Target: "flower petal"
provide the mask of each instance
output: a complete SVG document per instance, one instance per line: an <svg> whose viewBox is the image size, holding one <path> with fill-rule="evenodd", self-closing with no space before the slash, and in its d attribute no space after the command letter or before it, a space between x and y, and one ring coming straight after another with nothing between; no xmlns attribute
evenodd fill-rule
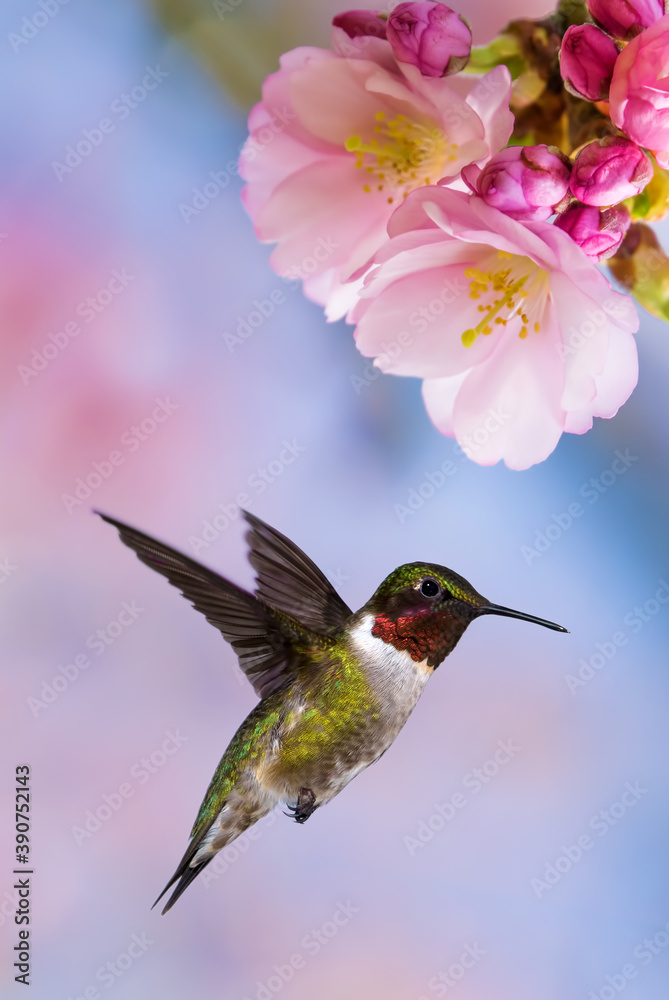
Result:
<svg viewBox="0 0 669 1000"><path fill-rule="evenodd" d="M366 261L385 240L386 205L382 196L376 192L365 192L351 163L343 157L320 161L286 178L274 191L271 198L256 214L256 228L261 239L280 241L272 256L272 265L282 274L298 271L300 277L334 267L344 267L347 275ZM349 211L342 213L339 203L328 196L335 189L346 198Z"/></svg>
<svg viewBox="0 0 669 1000"><path fill-rule="evenodd" d="M440 378L429 378L424 380L422 386L422 395L426 409L431 420L440 432L447 436L454 437L453 414L455 401L462 385L467 377L471 369L468 369L457 375Z"/></svg>
<svg viewBox="0 0 669 1000"><path fill-rule="evenodd" d="M470 298L468 284L463 278L463 264L459 263L420 271L395 280L377 297L370 299L368 307L360 317L356 330L357 347L366 356L385 355L383 370L396 374L421 376L430 378L457 374L483 362L494 350L501 334L478 337L472 347L464 347L461 337L464 331L475 326L482 319L476 301ZM402 349L394 352L387 348L392 341Z"/></svg>
<svg viewBox="0 0 669 1000"><path fill-rule="evenodd" d="M509 468L521 470L545 459L555 448L563 430L564 415L559 402L562 389L562 373L555 361L559 333L553 307L549 304L543 319L541 333L528 336L524 341L517 337L506 338L495 353L484 362L471 370L456 397L454 408L453 425L456 438L465 451L480 464L489 465L503 459Z"/></svg>
<svg viewBox="0 0 669 1000"><path fill-rule="evenodd" d="M480 118L484 126L487 141L490 147L490 153L495 152L507 143L514 128L515 120L510 108L512 85L511 75L506 66L499 65L480 77L473 77L472 89L467 97L467 101Z"/></svg>

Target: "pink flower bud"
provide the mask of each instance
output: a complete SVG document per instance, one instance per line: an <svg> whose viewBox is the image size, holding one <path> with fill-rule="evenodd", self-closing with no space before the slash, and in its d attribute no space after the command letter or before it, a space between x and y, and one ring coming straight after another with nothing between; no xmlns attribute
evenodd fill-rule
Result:
<svg viewBox="0 0 669 1000"><path fill-rule="evenodd" d="M546 220L554 213L555 207L563 200L569 189L570 168L561 154L545 145L527 146L512 146L504 149L494 155L481 171L474 164L464 168L461 174L464 180L486 203L515 219L529 219Z"/></svg>
<svg viewBox="0 0 669 1000"><path fill-rule="evenodd" d="M386 37L387 18L381 15L379 11L369 10L350 10L337 15L333 19L333 26L341 28L347 33L350 38L355 38L365 36L370 36L382 38Z"/></svg>
<svg viewBox="0 0 669 1000"><path fill-rule="evenodd" d="M616 63L610 90L610 116L614 123L632 139L639 144L654 152L661 167L669 167L669 15L666 15L627 44L620 54Z"/></svg>
<svg viewBox="0 0 669 1000"><path fill-rule="evenodd" d="M664 0L587 0L587 4L592 17L608 32L616 38L623 40L629 40L653 24L664 15Z"/></svg>
<svg viewBox="0 0 669 1000"><path fill-rule="evenodd" d="M470 56L472 37L469 27L459 14L443 4L432 0L399 3L389 14L387 26L387 36L397 60L417 67L424 77L442 77L458 71L463 68Z"/></svg>
<svg viewBox="0 0 669 1000"><path fill-rule="evenodd" d="M555 225L570 235L589 257L600 260L610 257L617 251L631 222L630 214L625 207L610 208L600 212L597 207L578 204L573 204L555 220Z"/></svg>
<svg viewBox="0 0 669 1000"><path fill-rule="evenodd" d="M618 55L618 50L613 40L596 26L587 24L570 26L563 37L560 55L560 69L562 77L568 89L577 96L593 101L607 100L609 91L609 87Z"/></svg>
<svg viewBox="0 0 669 1000"><path fill-rule="evenodd" d="M653 177L653 167L651 161L635 143L621 136L609 136L598 141L593 141L583 148L576 159L571 176L570 187L574 196L586 205L597 206L610 206L640 193Z"/></svg>

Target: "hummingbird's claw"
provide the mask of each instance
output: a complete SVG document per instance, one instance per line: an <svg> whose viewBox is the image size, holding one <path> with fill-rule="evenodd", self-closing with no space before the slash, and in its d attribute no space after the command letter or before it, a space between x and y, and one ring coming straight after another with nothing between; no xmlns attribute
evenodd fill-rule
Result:
<svg viewBox="0 0 669 1000"><path fill-rule="evenodd" d="M301 788L295 805L286 804L290 812L283 815L291 816L298 824L303 824L310 817L317 807L316 798L312 790L307 788Z"/></svg>

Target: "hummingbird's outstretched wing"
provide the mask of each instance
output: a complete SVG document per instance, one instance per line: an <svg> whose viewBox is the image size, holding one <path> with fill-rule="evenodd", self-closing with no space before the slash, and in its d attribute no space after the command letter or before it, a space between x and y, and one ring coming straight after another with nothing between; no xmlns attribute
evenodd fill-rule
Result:
<svg viewBox="0 0 669 1000"><path fill-rule="evenodd" d="M141 561L167 578L223 635L238 655L240 666L262 699L293 679L298 658L294 648L294 642L309 640L309 631L287 614L275 610L253 595L187 556L147 535L100 512L95 511L107 522L116 527L123 542L134 551Z"/></svg>
<svg viewBox="0 0 669 1000"><path fill-rule="evenodd" d="M248 511L242 511L250 526L246 538L250 548L249 561L257 573L256 593L262 601L297 619L311 630L322 633L341 626L352 613L323 573L303 551L285 536Z"/></svg>

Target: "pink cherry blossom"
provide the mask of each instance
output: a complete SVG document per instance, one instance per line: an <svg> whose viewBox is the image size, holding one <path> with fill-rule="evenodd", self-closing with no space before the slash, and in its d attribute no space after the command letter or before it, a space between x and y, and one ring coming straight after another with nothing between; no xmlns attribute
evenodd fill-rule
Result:
<svg viewBox="0 0 669 1000"><path fill-rule="evenodd" d="M466 163L483 163L507 141L514 123L510 109L511 79L507 68L500 65L482 77L460 74L442 79L423 77L415 66L398 63L387 40L373 35L351 35L342 27L333 28L334 51L304 47L283 55L280 70L265 79L261 102L252 110L249 121L250 135L240 157L240 172L247 182L243 197L260 240L278 243L271 256L272 267L282 275L303 279L306 296L326 306L328 319L340 318L354 302L357 285L349 280L387 239L387 221L409 191L423 185L456 180Z"/></svg>
<svg viewBox="0 0 669 1000"><path fill-rule="evenodd" d="M355 323L358 348L384 371L423 378L423 395L429 415L441 432L456 438L467 455L484 466L502 460L512 469L524 469L547 458L564 432L583 433L592 426L593 416L612 417L629 396L637 382L637 354L633 335L639 320L630 298L614 290L596 266L565 232L545 221L515 221L477 197L450 189L432 187L413 192L394 214L389 227L390 241L378 251L358 302L348 318Z"/></svg>
<svg viewBox="0 0 669 1000"><path fill-rule="evenodd" d="M627 44L616 61L610 88L610 114L614 123L632 139L639 144L654 152L660 166L669 168L669 14L661 18Z"/></svg>

